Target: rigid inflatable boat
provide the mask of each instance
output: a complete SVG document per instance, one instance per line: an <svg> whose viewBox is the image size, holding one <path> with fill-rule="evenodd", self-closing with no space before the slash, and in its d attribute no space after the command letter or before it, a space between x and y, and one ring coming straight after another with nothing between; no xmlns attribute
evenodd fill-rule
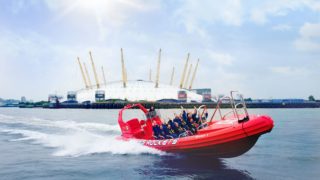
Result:
<svg viewBox="0 0 320 180"><path fill-rule="evenodd" d="M207 126L198 130L196 134L188 136L169 139L154 139L152 126L153 122L161 123L160 116L148 117L148 110L140 104L130 104L121 109L119 113L118 122L122 132L121 139L125 140L136 139L143 145L167 152L194 155L203 155L220 158L235 157L241 155L251 149L255 144L260 136L271 131L273 127L273 121L268 115L249 115L244 101L242 95L241 95L239 100L233 98L233 92L231 92L231 96L220 99L211 117L207 121ZM123 112L129 109L139 109L146 115L144 119L133 118L125 122L123 118ZM226 101L230 102L231 108L230 112L225 113L224 114L220 108L221 104L225 104ZM200 107L198 111L202 111Z"/></svg>

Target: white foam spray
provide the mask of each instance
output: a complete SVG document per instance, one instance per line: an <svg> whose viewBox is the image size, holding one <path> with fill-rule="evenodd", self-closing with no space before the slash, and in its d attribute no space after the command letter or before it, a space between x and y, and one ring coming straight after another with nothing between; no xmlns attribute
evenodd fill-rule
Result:
<svg viewBox="0 0 320 180"><path fill-rule="evenodd" d="M16 139L11 139L11 141L20 141L29 142L33 144L37 144L55 149L53 155L56 156L70 156L74 157L91 154L100 153L123 154L153 154L162 155L166 153L142 145L136 141L126 141L118 140L117 137L120 136L120 131L118 125L111 125L107 124L86 122L84 123L80 123L73 121L58 121L44 120L39 118L35 118L23 120L19 120L19 118L9 118L4 116L0 116L0 132L14 135L18 135L21 137L12 136ZM24 125L16 127L13 125L9 127L2 127L1 123L18 123ZM29 128L30 124L33 127L44 127L51 128L50 131L42 131ZM101 132L108 132L105 134L101 134Z"/></svg>

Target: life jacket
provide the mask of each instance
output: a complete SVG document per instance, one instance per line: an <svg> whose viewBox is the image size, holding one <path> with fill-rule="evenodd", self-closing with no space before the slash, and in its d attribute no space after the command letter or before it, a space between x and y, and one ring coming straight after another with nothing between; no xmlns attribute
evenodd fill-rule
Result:
<svg viewBox="0 0 320 180"><path fill-rule="evenodd" d="M160 135L160 131L161 131L159 126L157 125L153 126L153 128L154 136L158 137Z"/></svg>
<svg viewBox="0 0 320 180"><path fill-rule="evenodd" d="M180 126L182 123L182 122L180 118L174 118L173 122L177 122Z"/></svg>

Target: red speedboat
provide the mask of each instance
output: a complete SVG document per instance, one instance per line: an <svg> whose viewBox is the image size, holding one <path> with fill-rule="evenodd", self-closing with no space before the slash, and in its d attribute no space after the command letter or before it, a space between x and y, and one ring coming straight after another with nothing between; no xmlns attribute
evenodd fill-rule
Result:
<svg viewBox="0 0 320 180"><path fill-rule="evenodd" d="M217 106L212 115L208 120L206 128L199 129L197 133L193 135L184 137L180 137L172 139L163 139L159 140L155 139L153 135L152 122L162 123L158 115L152 118L147 116L148 110L140 104L130 104L124 107L119 113L118 123L119 123L122 133L122 139L127 140L132 139L136 139L141 143L146 146L158 149L159 150L172 153L182 153L196 155L206 155L221 158L238 156L246 152L252 148L260 136L271 131L273 127L273 121L269 116L263 115L249 115L244 101L241 95L239 100L234 100L232 92L231 91L231 96L222 98L217 104ZM126 122L123 119L123 113L126 109L137 108L141 110L146 116L144 119L133 118ZM220 108L222 102L225 103L226 101L230 102L232 108L230 112L223 114ZM221 116L218 118L215 116Z"/></svg>

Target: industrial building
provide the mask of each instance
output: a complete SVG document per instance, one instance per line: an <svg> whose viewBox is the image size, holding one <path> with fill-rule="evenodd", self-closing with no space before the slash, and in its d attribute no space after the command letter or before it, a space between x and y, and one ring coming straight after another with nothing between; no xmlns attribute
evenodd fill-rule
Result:
<svg viewBox="0 0 320 180"><path fill-rule="evenodd" d="M193 102L202 102L204 98L203 94L199 94L191 89L196 76L197 68L198 70L199 58L194 68L192 68L192 64L189 64L189 53L187 56L180 82L179 87L173 86L173 80L175 72L174 66L171 75L171 81L167 84L163 84L159 82L160 76L161 50L160 48L158 59L156 76L155 81L151 81L151 69L150 71L149 80L128 80L123 53L121 48L121 57L122 81L106 82L103 68L101 66L103 81L99 79L93 59L91 52L89 54L91 64L94 76L95 83L92 84L86 64L81 62L79 57L78 62L84 84L84 88L76 91L72 91L68 92L66 102L99 102L112 99L117 99L131 101L146 101L151 102L164 101ZM211 94L208 97L208 93L205 93L206 99L211 98ZM206 89L206 92L211 92L211 89Z"/></svg>

